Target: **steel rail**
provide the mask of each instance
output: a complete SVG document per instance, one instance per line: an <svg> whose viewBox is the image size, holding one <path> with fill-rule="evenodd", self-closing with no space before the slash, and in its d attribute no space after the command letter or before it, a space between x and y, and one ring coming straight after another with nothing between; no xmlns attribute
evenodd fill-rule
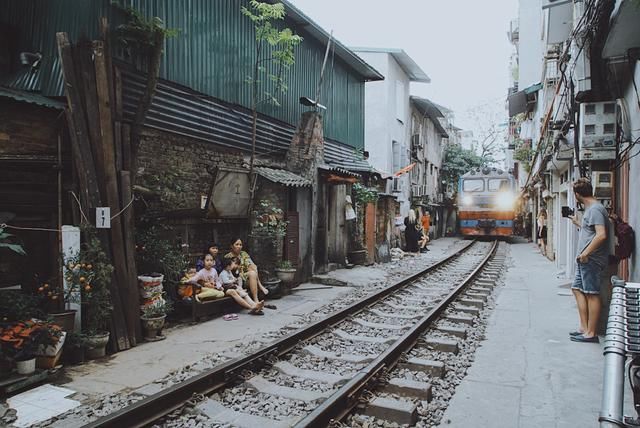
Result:
<svg viewBox="0 0 640 428"><path fill-rule="evenodd" d="M86 428L130 428L147 426L158 419L180 408L190 401L194 394L209 394L237 379L245 369L258 369L266 364L271 357L279 357L289 352L301 342L310 339L324 330L375 303L390 294L408 285L423 276L453 261L470 248L477 241L473 240L456 252L430 265L423 270L405 277L399 281L343 309L337 311L320 320L277 340L270 344L247 356L235 358L186 380L85 425Z"/></svg>
<svg viewBox="0 0 640 428"><path fill-rule="evenodd" d="M331 421L340 421L349 414L358 403L358 397L380 373L394 366L400 359L405 352L413 347L421 335L457 297L463 290L480 272L495 253L499 242L496 240L487 256L482 261L446 298L441 301L424 317L384 352L367 366L359 371L356 375L333 394L317 408L297 423L294 427L329 427Z"/></svg>

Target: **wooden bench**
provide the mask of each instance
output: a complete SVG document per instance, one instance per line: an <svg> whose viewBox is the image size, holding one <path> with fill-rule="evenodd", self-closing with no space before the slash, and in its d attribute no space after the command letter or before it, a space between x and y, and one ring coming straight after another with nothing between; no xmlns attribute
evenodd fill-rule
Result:
<svg viewBox="0 0 640 428"><path fill-rule="evenodd" d="M196 299L192 297L190 302L186 302L183 300L179 300L177 304L188 306L191 313L192 322L199 322L201 317L208 316L218 316L237 311L241 308L232 297L224 297L217 299L200 302L196 301ZM192 296L195 296L195 289L196 285L192 284Z"/></svg>

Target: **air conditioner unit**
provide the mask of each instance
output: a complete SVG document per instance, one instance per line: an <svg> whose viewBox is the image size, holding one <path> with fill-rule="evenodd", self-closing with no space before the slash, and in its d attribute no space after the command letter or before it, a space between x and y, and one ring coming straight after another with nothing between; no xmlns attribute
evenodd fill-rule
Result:
<svg viewBox="0 0 640 428"><path fill-rule="evenodd" d="M610 199L612 197L613 181L613 177L612 172L608 171L592 171L592 181L594 185L593 187L594 193L594 197L599 199L602 198Z"/></svg>
<svg viewBox="0 0 640 428"><path fill-rule="evenodd" d="M617 114L617 106L616 102L595 102L593 103L582 103L580 106L580 132L579 136L580 156L580 160L588 161L591 160L611 160L616 158Z"/></svg>

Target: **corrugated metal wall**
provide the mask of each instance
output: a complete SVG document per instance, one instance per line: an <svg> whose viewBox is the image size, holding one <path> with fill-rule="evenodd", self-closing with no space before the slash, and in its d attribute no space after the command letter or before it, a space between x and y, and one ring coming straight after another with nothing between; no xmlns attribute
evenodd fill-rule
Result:
<svg viewBox="0 0 640 428"><path fill-rule="evenodd" d="M244 81L251 73L255 47L253 30L249 21L240 13L240 6L249 4L247 0L125 0L125 4L132 6L149 16L160 16L168 27L181 29L178 37L168 40L162 64L161 77L230 103L250 106L250 86ZM108 16L112 24L118 21L117 12L109 6L110 0L3 0L0 10L0 22L11 35L16 35L12 60L20 51L41 52L45 55L38 71L23 70L4 83L16 88L41 91L43 95L53 96L62 95L62 81L55 43L55 32L67 31L73 41L81 36L96 37L99 16ZM364 81L337 57L332 62L330 56L320 101L328 107L325 117L325 136L361 149L364 144ZM288 22L305 39L296 51L296 63L287 73L288 93L279 96L281 107L264 104L258 109L263 113L295 126L305 108L297 102L300 96L315 97L325 47L292 23Z"/></svg>

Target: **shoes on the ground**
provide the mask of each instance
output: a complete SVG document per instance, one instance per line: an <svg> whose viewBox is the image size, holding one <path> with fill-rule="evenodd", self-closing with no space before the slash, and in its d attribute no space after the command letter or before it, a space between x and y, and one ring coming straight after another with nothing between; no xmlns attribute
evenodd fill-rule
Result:
<svg viewBox="0 0 640 428"><path fill-rule="evenodd" d="M264 307L264 308L276 310L274 309L277 309L276 305L270 304L266 304L265 302Z"/></svg>
<svg viewBox="0 0 640 428"><path fill-rule="evenodd" d="M226 321L230 321L239 319L239 317L237 314L233 313L234 314L228 314L223 316L223 319Z"/></svg>
<svg viewBox="0 0 640 428"><path fill-rule="evenodd" d="M575 342L590 343L599 343L599 339L598 336L588 337L586 337L582 334L579 335L570 337L570 340Z"/></svg>
<svg viewBox="0 0 640 428"><path fill-rule="evenodd" d="M573 337L578 336L583 334L583 332L578 331L574 331L569 333L569 336Z"/></svg>
<svg viewBox="0 0 640 428"><path fill-rule="evenodd" d="M264 313L262 310L257 310L259 311L250 311L249 314L252 315L256 315L260 316L265 314Z"/></svg>

